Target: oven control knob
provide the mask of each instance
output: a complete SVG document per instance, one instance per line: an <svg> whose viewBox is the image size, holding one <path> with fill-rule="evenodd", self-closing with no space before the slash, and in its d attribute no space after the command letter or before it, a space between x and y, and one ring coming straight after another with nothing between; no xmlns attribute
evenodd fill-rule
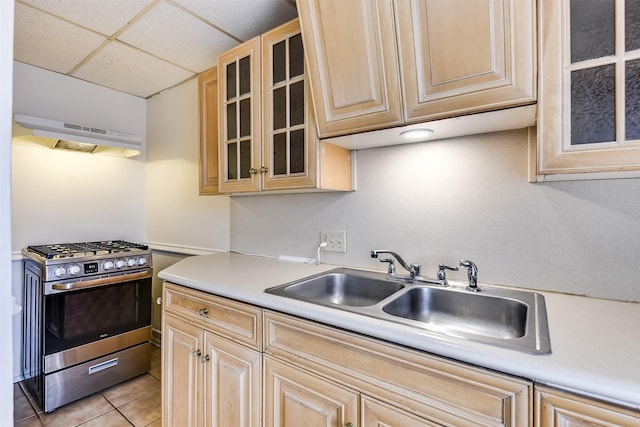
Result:
<svg viewBox="0 0 640 427"><path fill-rule="evenodd" d="M125 261L121 259L120 259L115 262L116 269L117 268L119 269L124 267L125 265Z"/></svg>
<svg viewBox="0 0 640 427"><path fill-rule="evenodd" d="M114 264L113 261L108 260L103 262L102 266L104 270L109 270L114 268Z"/></svg>
<svg viewBox="0 0 640 427"><path fill-rule="evenodd" d="M143 257L139 257L137 260L137 264L140 266L143 266L147 264L147 259Z"/></svg>
<svg viewBox="0 0 640 427"><path fill-rule="evenodd" d="M128 258L126 261L127 268L128 267L132 267L136 265L136 260L132 258Z"/></svg>
<svg viewBox="0 0 640 427"><path fill-rule="evenodd" d="M73 275L76 275L80 273L80 269L81 270L79 265L71 265L68 269L69 273Z"/></svg>
<svg viewBox="0 0 640 427"><path fill-rule="evenodd" d="M54 270L55 277L61 277L65 275L66 273L66 269L63 267L59 267Z"/></svg>

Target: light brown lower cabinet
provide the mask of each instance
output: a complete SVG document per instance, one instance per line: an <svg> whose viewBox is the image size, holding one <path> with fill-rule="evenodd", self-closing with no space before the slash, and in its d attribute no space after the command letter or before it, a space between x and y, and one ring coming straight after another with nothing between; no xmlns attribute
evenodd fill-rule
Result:
<svg viewBox="0 0 640 427"><path fill-rule="evenodd" d="M602 427L606 426L635 427L640 426L640 411L634 411L573 394L548 387L536 385L535 389L536 399L536 427Z"/></svg>
<svg viewBox="0 0 640 427"><path fill-rule="evenodd" d="M169 284L165 284L163 295L162 384L162 413L163 426L184 427L209 426L214 427L261 427L261 400L262 354L259 350L261 339L261 309ZM256 347L246 343L257 342Z"/></svg>
<svg viewBox="0 0 640 427"><path fill-rule="evenodd" d="M265 389L265 427L324 426L336 427L405 426L531 426L532 382L437 357L396 345L283 314L264 310Z"/></svg>
<svg viewBox="0 0 640 427"><path fill-rule="evenodd" d="M163 292L162 385L164 427L210 426L215 427L367 427L498 426L531 427L640 426L640 412L614 406L536 384L535 389L531 381L457 362L350 332L165 282Z"/></svg>

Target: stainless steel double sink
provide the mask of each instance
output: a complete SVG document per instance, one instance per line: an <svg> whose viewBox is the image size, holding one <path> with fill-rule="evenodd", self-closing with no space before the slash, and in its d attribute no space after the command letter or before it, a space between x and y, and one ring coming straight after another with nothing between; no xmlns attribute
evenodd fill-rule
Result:
<svg viewBox="0 0 640 427"><path fill-rule="evenodd" d="M266 289L268 293L381 319L440 334L444 337L454 337L535 354L551 353L544 295L533 292L486 286L481 286L481 292L469 292L462 286L453 285L446 287L421 283L410 283L386 279L386 274L347 268L339 268L294 282Z"/></svg>

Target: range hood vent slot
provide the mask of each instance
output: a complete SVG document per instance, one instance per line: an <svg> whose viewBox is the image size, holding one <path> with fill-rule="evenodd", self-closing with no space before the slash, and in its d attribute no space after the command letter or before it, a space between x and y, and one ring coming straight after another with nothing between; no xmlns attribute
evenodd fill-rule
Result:
<svg viewBox="0 0 640 427"><path fill-rule="evenodd" d="M53 149L62 149L86 152L96 154L104 154L128 157L136 156L140 153L142 141L140 136L117 131L54 120L16 113L14 116L13 141L17 143L42 146Z"/></svg>

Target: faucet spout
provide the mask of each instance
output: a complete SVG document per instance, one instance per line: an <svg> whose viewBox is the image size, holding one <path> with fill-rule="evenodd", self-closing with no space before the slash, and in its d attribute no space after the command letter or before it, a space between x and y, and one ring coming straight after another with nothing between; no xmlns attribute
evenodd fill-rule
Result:
<svg viewBox="0 0 640 427"><path fill-rule="evenodd" d="M390 255L397 260L402 267L409 272L409 279L412 281L420 275L421 266L418 264L413 264L409 265L400 255L392 251L388 250L371 250L371 258L378 258L379 254L386 254ZM380 259L381 262L389 262L391 259ZM393 273L389 273L390 277ZM391 262L390 266L394 264Z"/></svg>

